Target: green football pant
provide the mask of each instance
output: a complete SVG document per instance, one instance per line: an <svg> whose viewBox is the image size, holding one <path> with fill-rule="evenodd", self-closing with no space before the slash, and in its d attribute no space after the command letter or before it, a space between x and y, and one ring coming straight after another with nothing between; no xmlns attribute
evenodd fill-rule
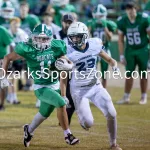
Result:
<svg viewBox="0 0 150 150"><path fill-rule="evenodd" d="M133 49L135 50L129 50L131 51L127 50L125 52L125 58L127 63L126 66L126 71L128 71L126 75L128 76L126 77L130 77L132 76L132 72L135 70L136 66L137 65L138 65L138 69L139 75L143 78L145 78L146 75L147 74L142 71L147 71L147 65L149 57L149 53L148 49L141 49L137 50Z"/></svg>
<svg viewBox="0 0 150 150"><path fill-rule="evenodd" d="M35 90L35 94L37 98L38 99L42 102L41 103L39 111L40 112L42 116L47 117L49 117L52 112L53 112L54 108L64 107L62 106L66 105L66 103L64 99L62 98L58 92L58 90L56 91L50 88L45 87L43 88L42 88Z"/></svg>

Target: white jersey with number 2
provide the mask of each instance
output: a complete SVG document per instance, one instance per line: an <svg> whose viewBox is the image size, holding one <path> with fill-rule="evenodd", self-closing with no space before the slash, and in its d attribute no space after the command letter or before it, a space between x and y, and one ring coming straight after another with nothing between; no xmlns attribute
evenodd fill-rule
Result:
<svg viewBox="0 0 150 150"><path fill-rule="evenodd" d="M81 87L93 85L97 82L96 68L97 56L99 56L99 54L104 48L103 44L102 46L102 41L98 38L89 38L86 43L86 47L84 50L80 50L76 48L69 46L67 48L67 55L68 59L72 61L74 64L73 70L72 71L72 75L71 82L72 86L77 86Z"/></svg>

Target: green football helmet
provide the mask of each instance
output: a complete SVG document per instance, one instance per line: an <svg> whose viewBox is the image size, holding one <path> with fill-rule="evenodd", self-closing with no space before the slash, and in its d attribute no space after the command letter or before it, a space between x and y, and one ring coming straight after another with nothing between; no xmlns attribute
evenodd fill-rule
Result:
<svg viewBox="0 0 150 150"><path fill-rule="evenodd" d="M33 31L31 35L32 45L35 49L40 50L44 50L48 49L51 45L51 42L53 38L52 31L50 29L49 30L45 24L40 24L36 26L33 30Z"/></svg>
<svg viewBox="0 0 150 150"><path fill-rule="evenodd" d="M0 13L3 18L10 19L14 17L15 10L11 2L9 1L7 1L3 3L1 7Z"/></svg>
<svg viewBox="0 0 150 150"><path fill-rule="evenodd" d="M94 10L92 14L93 16L93 18L97 18L98 20L105 19L106 19L107 15L107 11L106 7L101 4L98 4L96 8Z"/></svg>

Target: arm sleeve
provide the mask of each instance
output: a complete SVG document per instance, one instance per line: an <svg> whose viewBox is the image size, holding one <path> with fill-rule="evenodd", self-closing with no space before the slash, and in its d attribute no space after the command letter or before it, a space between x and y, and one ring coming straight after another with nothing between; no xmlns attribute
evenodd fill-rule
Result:
<svg viewBox="0 0 150 150"><path fill-rule="evenodd" d="M106 48L105 47L103 44L101 39L99 38L93 38L95 42L94 44L96 47L95 46L96 52L95 50L96 55L97 55Z"/></svg>
<svg viewBox="0 0 150 150"><path fill-rule="evenodd" d="M123 26L124 28L123 21L122 17L119 17L117 21L117 27L119 32L123 33L124 31Z"/></svg>
<svg viewBox="0 0 150 150"><path fill-rule="evenodd" d="M145 23L146 27L146 30L149 31L150 31L150 19L149 15L146 19Z"/></svg>
<svg viewBox="0 0 150 150"><path fill-rule="evenodd" d="M65 42L61 40L58 40L58 42L54 44L58 44L56 45L58 46L54 47L55 51L55 57L58 58L64 55L66 55L67 51L66 53L67 50Z"/></svg>
<svg viewBox="0 0 150 150"><path fill-rule="evenodd" d="M24 49L25 48L24 43L21 42L17 44L14 50L17 54L25 58L26 56Z"/></svg>
<svg viewBox="0 0 150 150"><path fill-rule="evenodd" d="M115 32L117 28L117 24L115 22L111 21L109 21L107 26L108 26L109 31L114 32Z"/></svg>
<svg viewBox="0 0 150 150"><path fill-rule="evenodd" d="M92 25L92 21L90 19L88 22L87 20L87 24L86 22L87 27L91 27Z"/></svg>
<svg viewBox="0 0 150 150"><path fill-rule="evenodd" d="M13 42L13 38L9 33L7 30L8 29L2 28L2 35L3 39L2 37L3 44L7 46L11 44Z"/></svg>

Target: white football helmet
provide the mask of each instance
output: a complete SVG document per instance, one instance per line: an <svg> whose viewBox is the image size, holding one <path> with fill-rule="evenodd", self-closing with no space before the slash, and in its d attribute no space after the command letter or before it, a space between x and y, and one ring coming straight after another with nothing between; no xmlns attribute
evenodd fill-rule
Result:
<svg viewBox="0 0 150 150"><path fill-rule="evenodd" d="M89 37L89 32L87 27L84 23L80 22L75 22L73 23L72 23L68 29L67 34L68 39L69 43L71 46L80 47L84 44L86 43L86 39L90 38Z"/></svg>
<svg viewBox="0 0 150 150"><path fill-rule="evenodd" d="M105 6L101 4L98 4L96 8L94 10L92 14L93 16L93 18L102 19L106 19L107 15L107 10Z"/></svg>
<svg viewBox="0 0 150 150"><path fill-rule="evenodd" d="M51 3L53 6L57 6L58 7L69 4L69 0L52 0Z"/></svg>

